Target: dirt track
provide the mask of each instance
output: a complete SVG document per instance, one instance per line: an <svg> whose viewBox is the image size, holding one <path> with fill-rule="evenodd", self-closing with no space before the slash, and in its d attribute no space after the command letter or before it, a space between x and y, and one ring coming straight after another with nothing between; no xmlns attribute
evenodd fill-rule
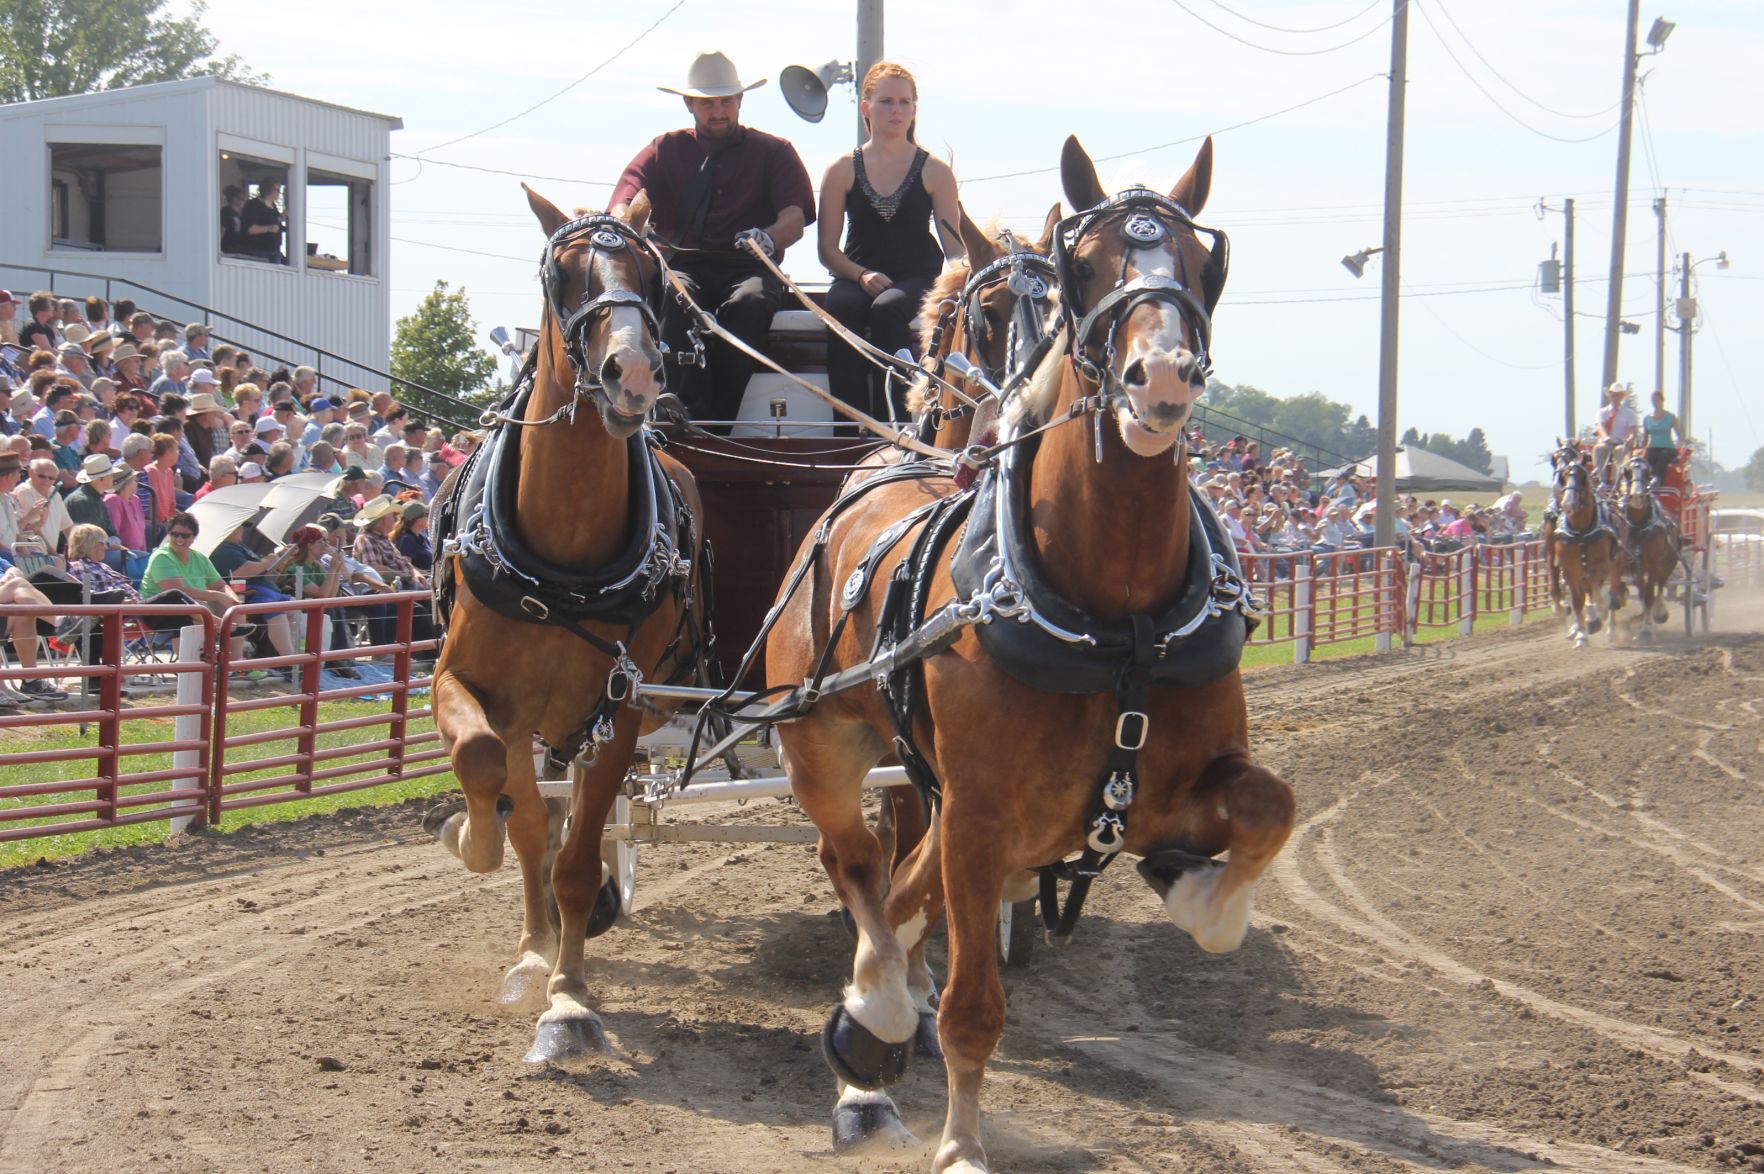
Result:
<svg viewBox="0 0 1764 1174"><path fill-rule="evenodd" d="M1715 638L1572 653L1554 623L1406 655L1260 672L1249 680L1259 754L1298 786L1302 823L1262 893L1251 937L1236 955L1205 956L1170 925L1131 869L1104 880L1073 946L1008 975L1010 1022L987 1084L987 1144L997 1170L1656 1170L1764 1168L1764 635L1764 605L1724 592ZM515 931L515 872L474 879L424 838L410 808L342 816L0 876L0 979L8 1021L0 1057L0 1171L157 1165L189 1170L528 1167L664 1170L925 1169L928 1151L862 1162L829 1153L830 1084L813 1039L848 962L829 887L810 853L799 846L645 848L634 916L590 947L590 974L617 1053L568 1070L521 1065L533 1017L491 1002ZM929 1141L942 1126L942 1071L923 1064L897 1090L908 1124ZM795 812L767 801L702 817L770 822Z"/></svg>

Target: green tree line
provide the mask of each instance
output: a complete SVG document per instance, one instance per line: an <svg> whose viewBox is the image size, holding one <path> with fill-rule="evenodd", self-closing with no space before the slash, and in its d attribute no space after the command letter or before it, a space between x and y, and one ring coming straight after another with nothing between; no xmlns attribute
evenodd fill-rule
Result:
<svg viewBox="0 0 1764 1174"><path fill-rule="evenodd" d="M1217 382L1210 384L1205 404L1245 421L1351 459L1360 459L1374 454L1377 442L1377 428L1364 413L1355 415L1349 404L1333 401L1317 391L1283 398L1247 384L1233 385ZM1491 472L1492 458L1483 429L1474 427L1462 440L1443 433L1425 434L1411 426L1403 435L1401 443L1434 452L1485 473Z"/></svg>

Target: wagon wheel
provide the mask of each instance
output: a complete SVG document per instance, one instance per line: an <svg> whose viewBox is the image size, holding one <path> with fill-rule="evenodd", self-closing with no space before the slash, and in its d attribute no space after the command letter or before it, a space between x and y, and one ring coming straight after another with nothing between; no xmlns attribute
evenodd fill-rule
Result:
<svg viewBox="0 0 1764 1174"><path fill-rule="evenodd" d="M1042 928L1037 908L1037 898L1031 897L1025 900L1015 902L1000 900L997 927L997 947L1000 964L1005 967L1016 968L1025 966L1032 960L1036 940Z"/></svg>

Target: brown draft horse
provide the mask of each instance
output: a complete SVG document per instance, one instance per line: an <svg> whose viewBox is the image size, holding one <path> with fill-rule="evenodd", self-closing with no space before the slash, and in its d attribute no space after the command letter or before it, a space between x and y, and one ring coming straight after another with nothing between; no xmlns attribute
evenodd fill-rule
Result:
<svg viewBox="0 0 1764 1174"><path fill-rule="evenodd" d="M973 627L924 663L924 693L913 715L914 738L941 784L942 803L930 832L889 880L881 846L864 821L860 800L865 773L889 750L892 725L876 692L866 687L824 696L804 717L777 728L792 789L821 834L820 858L859 930L851 980L823 1038L842 1087L834 1117L835 1139L910 1140L882 1086L898 1076L935 992L909 958L947 905L952 961L935 1019L948 1077L948 1115L934 1170L984 1170L978 1100L985 1066L1003 1030L1005 1009L994 942L1000 897L1030 869L1055 864L1086 845L1097 803L1099 773L1123 735L1116 696L1044 692L1018 681L982 650ZM1205 205L1213 150L1209 139L1169 198L1107 206L1092 162L1073 139L1062 157L1066 191L1073 206L1091 210L1075 233L1062 298L1093 308L1077 338L1047 357L1007 424L1007 434L1066 416L1073 422L1043 432L1031 458L1025 524L1038 570L1059 596L1091 616L1115 621L1169 608L1189 579L1191 512L1182 429L1205 384L1205 314L1198 299L1210 258L1189 217ZM1222 675L1190 688L1153 686L1144 702L1148 724L1125 841L1174 922L1210 951L1231 951L1245 936L1254 886L1290 833L1296 804L1289 785L1250 757L1243 687L1233 661ZM953 486L925 480L884 485L832 520L828 544L807 589L780 601L784 613L768 644L768 678L775 681L808 679L837 622L842 587L877 535ZM833 670L865 663L875 643L879 605L875 592L858 600L830 656ZM958 596L948 559L935 560L926 607L939 610ZM901 562L903 541L873 567L879 583ZM1127 293L1103 319L1094 318L1111 291ZM1229 850L1229 863L1204 859Z"/></svg>
<svg viewBox="0 0 1764 1174"><path fill-rule="evenodd" d="M1653 625L1667 623L1668 611L1664 600L1665 584L1680 564L1680 537L1677 524L1662 508L1654 491L1652 470L1645 456L1638 454L1628 462L1622 475L1620 505L1624 528L1623 540L1626 568L1635 583L1641 608L1641 620L1636 639L1645 642L1653 639Z"/></svg>
<svg viewBox="0 0 1764 1174"><path fill-rule="evenodd" d="M1053 234L1062 217L1059 203L1048 213L1041 238L1033 244L1019 241L1007 229L988 235L963 212L959 232L967 257L949 265L928 292L921 306L920 352L947 383L959 386L980 408L961 402L948 386L939 386L936 396L928 395L927 380L920 380L908 398L914 412L930 411L929 430L920 438L956 452L996 428L996 404L979 382L948 367L950 355L963 355L997 388L1017 369L1048 326L1046 315L1057 294L1049 258Z"/></svg>
<svg viewBox="0 0 1764 1174"><path fill-rule="evenodd" d="M505 829L517 852L523 881L523 923L517 959L504 977L503 1000L520 1002L548 972L549 996L528 1061L556 1059L605 1044L602 1024L588 1005L583 946L604 880L600 836L625 775L645 716L628 704L615 709L611 733L586 767L575 765L567 831L546 877L552 820L537 788L532 739L536 732L550 748L569 746L609 689L614 659L565 627L510 618L476 597L456 557L446 565L458 593L433 685L435 720L464 792L465 808L437 828L440 839L475 873L494 871L502 862ZM631 439L662 389L662 355L655 342L653 299L661 289L657 259L642 240L649 204L640 198L617 224L573 220L528 188L528 203L548 237L553 278L537 347L534 388L516 435L519 461L511 524L526 548L554 567L588 571L606 566L629 549L643 475L633 470ZM647 679L666 672L684 608L702 608L694 560L692 584L668 594L633 633L623 624L590 620L579 625L607 643L626 642L629 659ZM692 517L703 518L696 487L685 468L657 453ZM547 909L554 894L558 924Z"/></svg>
<svg viewBox="0 0 1764 1174"><path fill-rule="evenodd" d="M1543 537L1553 605L1559 615L1563 609L1563 587L1565 582L1571 609L1567 634L1577 648L1586 646L1589 637L1610 621L1609 639L1615 640L1614 614L1624 602L1623 567L1619 537L1594 489L1589 456L1566 444L1559 446L1554 462L1558 514L1544 526ZM1608 614L1602 613L1592 597L1600 582L1604 582Z"/></svg>

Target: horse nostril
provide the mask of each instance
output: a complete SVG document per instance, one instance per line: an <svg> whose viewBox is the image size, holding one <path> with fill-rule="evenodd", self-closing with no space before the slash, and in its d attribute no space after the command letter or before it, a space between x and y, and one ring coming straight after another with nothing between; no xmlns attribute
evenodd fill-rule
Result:
<svg viewBox="0 0 1764 1174"><path fill-rule="evenodd" d="M1123 372L1122 377L1123 383L1130 386L1139 387L1144 386L1147 382L1147 371L1143 359L1136 359L1127 366Z"/></svg>
<svg viewBox="0 0 1764 1174"><path fill-rule="evenodd" d="M1197 377L1199 373L1198 360L1192 353L1185 352L1178 361L1176 370L1178 378L1185 384L1194 385L1197 381Z"/></svg>
<svg viewBox="0 0 1764 1174"><path fill-rule="evenodd" d="M603 363L600 371L601 381L604 385L614 384L620 379L621 369L616 356L608 356Z"/></svg>

